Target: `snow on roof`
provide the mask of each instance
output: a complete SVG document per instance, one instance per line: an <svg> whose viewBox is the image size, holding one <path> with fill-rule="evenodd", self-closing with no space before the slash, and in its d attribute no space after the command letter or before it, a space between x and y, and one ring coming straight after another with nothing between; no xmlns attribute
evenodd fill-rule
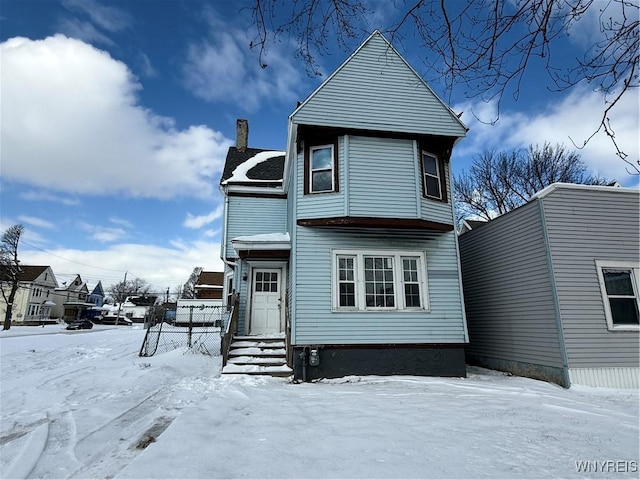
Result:
<svg viewBox="0 0 640 480"><path fill-rule="evenodd" d="M281 151L265 151L257 154L239 165L234 169L230 178L222 182L222 185L235 182L272 182L275 180L265 180L251 179L246 175L253 167L272 158L283 156L287 152Z"/></svg>
<svg viewBox="0 0 640 480"><path fill-rule="evenodd" d="M529 201L531 201L537 198L543 198L559 189L569 189L599 191L607 191L633 193L638 193L638 189L634 188L620 187L618 183L611 185L596 185L580 184L557 182L544 188L532 195Z"/></svg>
<svg viewBox="0 0 640 480"><path fill-rule="evenodd" d="M233 238L232 241L241 242L290 242L290 237L288 233L277 233L261 234L249 236L242 236Z"/></svg>

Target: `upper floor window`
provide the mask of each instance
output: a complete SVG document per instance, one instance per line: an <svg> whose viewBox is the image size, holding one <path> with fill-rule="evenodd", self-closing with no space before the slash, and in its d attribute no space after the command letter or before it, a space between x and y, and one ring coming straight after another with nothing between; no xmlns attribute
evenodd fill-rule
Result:
<svg viewBox="0 0 640 480"><path fill-rule="evenodd" d="M640 324L638 280L638 268L627 263L613 262L597 262L598 273L608 327L613 330L626 329L638 329Z"/></svg>
<svg viewBox="0 0 640 480"><path fill-rule="evenodd" d="M422 167L424 192L427 197L440 200L443 200L443 193L442 184L443 172L438 158L434 155L428 152L422 151Z"/></svg>
<svg viewBox="0 0 640 480"><path fill-rule="evenodd" d="M313 193L326 192L334 191L334 160L333 145L324 145L326 146L310 147L310 185L309 191Z"/></svg>
<svg viewBox="0 0 640 480"><path fill-rule="evenodd" d="M304 176L305 177L304 194L311 194L336 192L339 190L338 185L338 165L337 152L338 148L337 137L333 138L325 138L315 138L307 142L305 153Z"/></svg>

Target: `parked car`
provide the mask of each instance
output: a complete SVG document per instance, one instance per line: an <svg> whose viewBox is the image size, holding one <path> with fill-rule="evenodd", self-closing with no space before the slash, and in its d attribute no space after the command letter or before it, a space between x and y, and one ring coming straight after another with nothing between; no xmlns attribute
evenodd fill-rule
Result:
<svg viewBox="0 0 640 480"><path fill-rule="evenodd" d="M78 320L69 322L66 328L68 330L90 329L94 328L93 327L93 323L90 320L86 319L80 319L82 320Z"/></svg>

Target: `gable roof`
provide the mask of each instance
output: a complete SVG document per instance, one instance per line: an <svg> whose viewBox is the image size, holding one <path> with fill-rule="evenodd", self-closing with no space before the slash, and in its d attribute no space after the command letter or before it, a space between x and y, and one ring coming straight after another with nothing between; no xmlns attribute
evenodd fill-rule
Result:
<svg viewBox="0 0 640 480"><path fill-rule="evenodd" d="M202 271L198 277L196 284L196 288L201 288L207 286L222 286L224 282L224 273L222 272Z"/></svg>
<svg viewBox="0 0 640 480"><path fill-rule="evenodd" d="M63 281L61 287L56 288L57 291L66 291L79 292L84 291L88 293L88 287L85 282L83 282L80 275L76 274L73 278L68 281Z"/></svg>
<svg viewBox="0 0 640 480"><path fill-rule="evenodd" d="M377 29L361 44L359 48L308 97L303 101L289 117L293 123L361 129L447 136L460 138L466 136L467 128L458 117L435 93Z"/></svg>
<svg viewBox="0 0 640 480"><path fill-rule="evenodd" d="M21 273L19 277L19 282L32 282L36 280L40 275L50 268L49 266L38 266L24 265L20 265ZM3 265L0 269L7 269Z"/></svg>
<svg viewBox="0 0 640 480"><path fill-rule="evenodd" d="M91 293L91 295L104 296L104 289L103 289L101 281L98 281L97 285L94 288Z"/></svg>
<svg viewBox="0 0 640 480"><path fill-rule="evenodd" d="M487 224L489 222L485 220L462 219L461 226L459 232L460 235L477 228Z"/></svg>
<svg viewBox="0 0 640 480"><path fill-rule="evenodd" d="M239 151L236 147L232 146L228 151L223 172L220 183L222 185L229 183L248 185L258 185L262 187L280 187L282 183L284 166L284 153L272 150L253 148L247 148L243 151ZM239 175L240 178L234 179L234 173L245 164L253 159L260 154L272 152L274 156L260 161L256 164L248 169L243 178Z"/></svg>

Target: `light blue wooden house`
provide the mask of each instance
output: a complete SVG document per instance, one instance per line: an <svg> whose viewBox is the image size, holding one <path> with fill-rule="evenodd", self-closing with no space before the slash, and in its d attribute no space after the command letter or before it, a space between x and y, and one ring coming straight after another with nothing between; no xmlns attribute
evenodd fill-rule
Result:
<svg viewBox="0 0 640 480"><path fill-rule="evenodd" d="M247 125L239 120L237 146L230 148L220 186L225 198L222 258L225 263L225 295L229 306L237 298L230 334L234 336L225 355L225 372L294 374L298 380L369 374L399 374L465 376L464 349L467 337L454 218L450 158L455 144L466 135L467 128L377 30L289 116L286 151L276 152L247 148Z"/></svg>

